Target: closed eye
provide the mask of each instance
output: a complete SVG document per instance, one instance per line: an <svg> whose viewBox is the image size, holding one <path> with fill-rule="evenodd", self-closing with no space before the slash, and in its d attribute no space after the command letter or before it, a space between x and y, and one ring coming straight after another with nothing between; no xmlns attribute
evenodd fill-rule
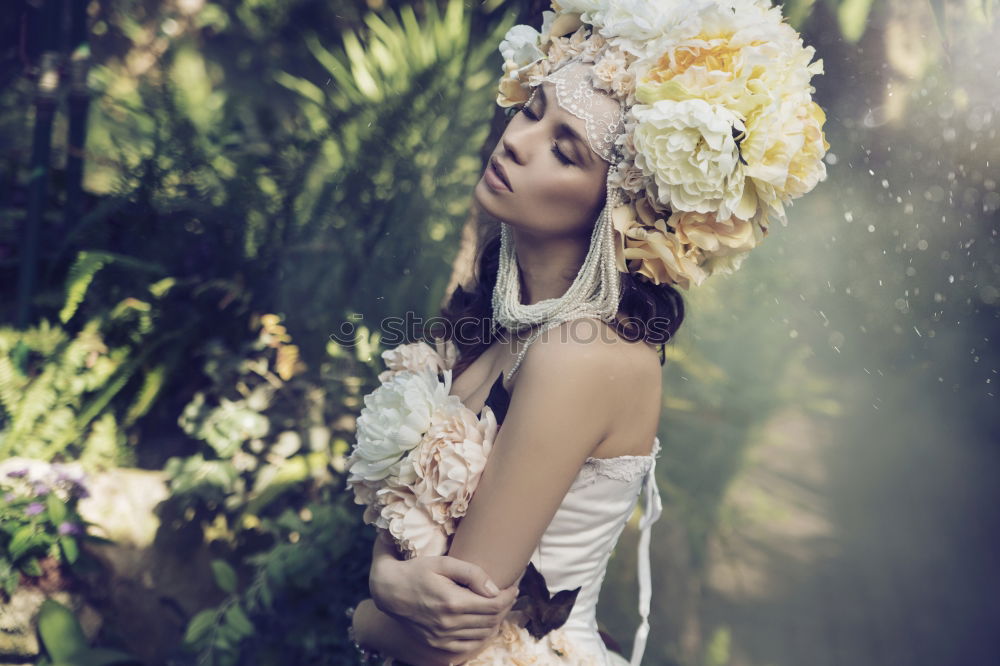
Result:
<svg viewBox="0 0 1000 666"><path fill-rule="evenodd" d="M551 150L562 163L568 165L574 164L574 162L564 153L558 148L558 143L554 142ZM539 119L538 115L529 106L525 105L521 110L529 119L536 121Z"/></svg>
<svg viewBox="0 0 1000 666"><path fill-rule="evenodd" d="M556 155L559 160L565 164L570 165L574 162L568 158L559 148L557 143L553 143L552 152Z"/></svg>

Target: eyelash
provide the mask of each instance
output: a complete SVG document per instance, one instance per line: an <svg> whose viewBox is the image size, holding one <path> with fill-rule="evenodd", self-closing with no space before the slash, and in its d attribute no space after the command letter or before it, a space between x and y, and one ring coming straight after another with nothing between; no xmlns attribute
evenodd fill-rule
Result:
<svg viewBox="0 0 1000 666"><path fill-rule="evenodd" d="M571 165L575 163L567 157L558 147L558 143L554 142L553 143L551 150L561 162L567 165ZM538 116L527 106L522 107L522 112L526 114L529 119L538 120Z"/></svg>

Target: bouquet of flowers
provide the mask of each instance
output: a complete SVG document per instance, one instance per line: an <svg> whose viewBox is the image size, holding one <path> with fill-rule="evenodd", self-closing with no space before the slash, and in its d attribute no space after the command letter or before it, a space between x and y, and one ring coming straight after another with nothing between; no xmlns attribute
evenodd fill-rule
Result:
<svg viewBox="0 0 1000 666"><path fill-rule="evenodd" d="M355 503L365 506L363 520L389 536L407 558L446 554L458 522L465 514L499 430L491 407L485 405L479 417L462 404L459 397L450 395L452 368L458 353L452 341L436 341L435 348L423 341L399 346L382 354L388 369L379 374L380 386L364 397L364 406L357 422L356 443L347 459L347 488L353 490ZM467 666L556 663L583 666L590 661L573 654L569 640L559 628L567 619L579 589L562 591L550 596L542 576L530 563L520 585L519 597L495 640Z"/></svg>
<svg viewBox="0 0 1000 666"><path fill-rule="evenodd" d="M365 505L364 520L389 534L407 558L423 555L442 555L447 552L457 521L464 516L489 454L498 428L495 416L487 405L479 417L464 406L459 398L450 394L453 365L457 352L453 342L436 342L436 349L423 341L402 345L381 355L388 369L379 375L380 386L364 397L364 406L357 421L356 443L347 460L347 488L354 490L355 503Z"/></svg>
<svg viewBox="0 0 1000 666"><path fill-rule="evenodd" d="M625 108L624 129L616 144L621 160L608 183L620 190L622 203L613 212L618 270L635 273L656 284L698 285L715 272L732 273L767 234L774 220L786 226L785 207L827 177L823 157L830 146L823 135L824 110L812 100L811 76L823 73L823 60L811 62L814 52L768 0L692 0L687 2L634 0L552 0L553 11L544 11L541 31L525 24L512 27L499 47L505 61L496 103L506 108L525 104L533 86L571 59L593 64L592 85L612 95Z"/></svg>

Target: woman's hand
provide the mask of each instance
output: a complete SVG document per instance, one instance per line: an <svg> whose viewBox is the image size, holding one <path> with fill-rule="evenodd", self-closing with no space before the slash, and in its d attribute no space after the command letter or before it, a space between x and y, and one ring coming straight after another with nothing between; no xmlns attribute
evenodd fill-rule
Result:
<svg viewBox="0 0 1000 666"><path fill-rule="evenodd" d="M412 632L431 647L456 654L468 652L495 634L518 596L518 581L500 591L479 566L448 556L431 556L402 560L397 559L394 552L378 538L375 548L369 581L371 595L378 609L404 622Z"/></svg>

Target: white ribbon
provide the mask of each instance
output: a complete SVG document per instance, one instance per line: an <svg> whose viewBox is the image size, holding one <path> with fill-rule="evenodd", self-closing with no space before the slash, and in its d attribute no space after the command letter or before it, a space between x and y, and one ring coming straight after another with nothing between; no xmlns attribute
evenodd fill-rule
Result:
<svg viewBox="0 0 1000 666"><path fill-rule="evenodd" d="M641 623L635 634L631 656L630 666L639 666L644 652L649 631L649 617L651 602L650 542L652 525L658 520L662 512L662 502L655 477L655 455L652 464L644 480L644 504L643 515L640 521L640 534L638 550L639 611L641 618Z"/></svg>

